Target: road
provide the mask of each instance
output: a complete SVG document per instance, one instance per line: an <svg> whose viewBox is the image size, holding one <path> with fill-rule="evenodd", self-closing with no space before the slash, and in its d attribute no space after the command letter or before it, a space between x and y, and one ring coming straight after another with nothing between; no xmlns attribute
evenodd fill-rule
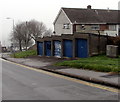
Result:
<svg viewBox="0 0 120 102"><path fill-rule="evenodd" d="M65 77L61 77L58 75L43 71L35 70L34 69L23 66L3 60L2 61L2 100L118 100L118 94L117 92L113 92L108 90L103 90L105 89L90 86L83 83L79 83L76 81L73 80L75 79L67 80L70 78Z"/></svg>

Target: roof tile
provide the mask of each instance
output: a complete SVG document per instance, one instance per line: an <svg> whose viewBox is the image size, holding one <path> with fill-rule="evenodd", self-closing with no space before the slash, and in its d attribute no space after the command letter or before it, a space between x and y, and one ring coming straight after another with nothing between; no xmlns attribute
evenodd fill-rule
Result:
<svg viewBox="0 0 120 102"><path fill-rule="evenodd" d="M118 10L109 10L105 9L107 10L101 9L88 9L74 8L62 8L68 17L71 21L73 24L74 22L81 23L117 23L119 22L120 24L120 20L117 18L119 18L118 15ZM120 15L120 12L119 13Z"/></svg>

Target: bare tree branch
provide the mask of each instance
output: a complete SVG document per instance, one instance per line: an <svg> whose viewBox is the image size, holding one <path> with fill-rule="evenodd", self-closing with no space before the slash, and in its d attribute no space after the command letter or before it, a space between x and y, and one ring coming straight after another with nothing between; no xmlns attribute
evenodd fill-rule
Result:
<svg viewBox="0 0 120 102"><path fill-rule="evenodd" d="M28 22L27 25L32 39L34 39L36 43L37 38L42 37L42 36L44 33L45 31L46 33L46 27L44 23L43 22L39 22L35 20L32 20Z"/></svg>
<svg viewBox="0 0 120 102"><path fill-rule="evenodd" d="M47 29L43 35L44 37L49 36L51 36L53 33L51 29L48 29L48 31Z"/></svg>
<svg viewBox="0 0 120 102"><path fill-rule="evenodd" d="M33 40L34 40L36 44L37 40L39 37L48 36L52 35L52 31L51 29L47 29L45 24L43 22L39 22L35 20L31 20L27 22L21 22L17 24L14 28L14 32L13 30L11 37L11 41L15 40L17 46L18 45L19 45L19 49L21 52L23 47L25 47L26 51L30 45L28 44L32 44Z"/></svg>

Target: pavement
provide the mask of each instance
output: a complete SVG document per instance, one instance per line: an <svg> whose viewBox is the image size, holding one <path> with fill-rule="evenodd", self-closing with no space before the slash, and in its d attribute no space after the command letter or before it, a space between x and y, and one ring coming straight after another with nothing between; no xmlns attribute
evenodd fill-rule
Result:
<svg viewBox="0 0 120 102"><path fill-rule="evenodd" d="M32 67L48 71L60 74L71 77L87 81L95 83L109 86L113 87L120 88L119 80L120 76L119 74L113 73L98 72L89 70L79 69L71 68L67 67L55 66L53 65L54 63L66 60L70 60L68 59L64 59L49 57L43 57L37 56L26 58L12 58L8 55L10 54L3 54L2 57L7 60L21 64L31 67Z"/></svg>

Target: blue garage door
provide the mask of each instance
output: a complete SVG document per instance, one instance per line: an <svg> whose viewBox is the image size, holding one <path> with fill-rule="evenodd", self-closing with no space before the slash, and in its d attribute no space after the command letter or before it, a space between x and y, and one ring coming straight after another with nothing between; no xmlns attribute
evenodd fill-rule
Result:
<svg viewBox="0 0 120 102"><path fill-rule="evenodd" d="M54 41L54 56L59 57L61 57L61 42L59 41Z"/></svg>
<svg viewBox="0 0 120 102"><path fill-rule="evenodd" d="M76 54L77 56L76 57L84 58L88 57L88 51L87 44L87 40L85 39L77 39L76 42Z"/></svg>
<svg viewBox="0 0 120 102"><path fill-rule="evenodd" d="M64 53L63 51L63 56L68 57L73 57L73 44L72 40L64 40L63 44L64 48L63 47Z"/></svg>
<svg viewBox="0 0 120 102"><path fill-rule="evenodd" d="M51 41L45 41L45 55L47 56L51 56Z"/></svg>
<svg viewBox="0 0 120 102"><path fill-rule="evenodd" d="M43 43L42 42L38 42L38 54L42 56L43 54Z"/></svg>

